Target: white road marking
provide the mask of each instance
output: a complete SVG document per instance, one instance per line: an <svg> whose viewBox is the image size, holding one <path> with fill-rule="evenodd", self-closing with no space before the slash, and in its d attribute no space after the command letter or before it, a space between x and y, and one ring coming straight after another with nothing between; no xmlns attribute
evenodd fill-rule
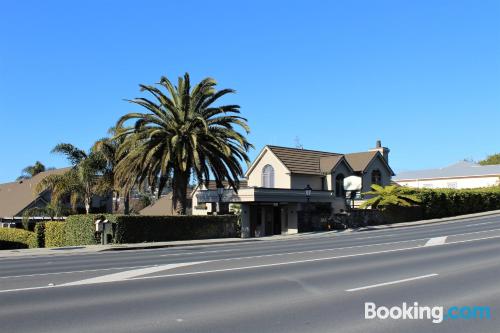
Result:
<svg viewBox="0 0 500 333"><path fill-rule="evenodd" d="M499 221L489 221L491 222L486 222L473 224L464 226L465 227L475 227L480 225L484 225L491 224L499 223Z"/></svg>
<svg viewBox="0 0 500 333"><path fill-rule="evenodd" d="M368 289L384 286L390 285L407 282L426 278L431 277L438 276L438 274L436 273L431 273L433 274L429 274L415 277L398 280L389 282L382 283L371 285L355 288L345 290L348 292L351 292Z"/></svg>
<svg viewBox="0 0 500 333"><path fill-rule="evenodd" d="M140 276L159 272L172 269L203 263L206 263L202 261L203 262L196 262L180 263L172 264L160 265L132 270L125 271L87 279L82 280L63 284L59 286L71 286L113 282L122 281L127 279L134 278Z"/></svg>
<svg viewBox="0 0 500 333"><path fill-rule="evenodd" d="M21 275L11 276L0 276L0 279L7 279L14 278L29 277L44 276L62 274L70 274L79 273L94 272L125 269L133 269L137 268L150 267L154 265L152 264L150 265L133 266L121 267L104 268L96 269L81 270L71 271L56 272L42 273L38 273Z"/></svg>
<svg viewBox="0 0 500 333"><path fill-rule="evenodd" d="M441 237L436 237L429 239L425 245L426 246L431 246L442 245L446 243L447 236L443 236Z"/></svg>
<svg viewBox="0 0 500 333"><path fill-rule="evenodd" d="M269 267L312 262L317 262L329 260L362 256L376 254L389 253L417 249L422 249L426 247L419 245L403 248L379 251L330 257L310 259L300 260L296 261L275 263L231 268L200 271L181 273L162 275L146 276L127 278L126 281L164 278L173 277L197 275L220 272L234 271ZM64 287L72 286L75 284L70 283L68 284L57 285L52 287L45 286L22 288L4 290L0 290L0 293L41 289ZM446 245L465 243L476 241L500 238L500 235L450 242L443 244ZM221 261L222 260L211 260L213 261L197 262L198 263L205 263ZM384 243L379 245L399 243L402 242L395 242L391 243ZM168 265L164 265L160 266L155 266L156 268ZM192 265L196 263L184 263ZM241 259L243 258L236 258L233 260ZM358 248L363 246L354 246ZM97 284L102 282L93 282ZM481 232L473 232L472 234ZM114 281L106 281L110 283ZM404 242L411 242L409 241L401 241Z"/></svg>

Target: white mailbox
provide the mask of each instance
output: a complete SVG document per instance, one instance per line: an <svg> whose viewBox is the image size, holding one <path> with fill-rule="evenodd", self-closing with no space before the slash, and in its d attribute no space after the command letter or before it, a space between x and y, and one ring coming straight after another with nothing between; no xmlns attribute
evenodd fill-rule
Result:
<svg viewBox="0 0 500 333"><path fill-rule="evenodd" d="M102 232L103 230L103 221L99 220L96 220L95 223L95 228L96 232Z"/></svg>

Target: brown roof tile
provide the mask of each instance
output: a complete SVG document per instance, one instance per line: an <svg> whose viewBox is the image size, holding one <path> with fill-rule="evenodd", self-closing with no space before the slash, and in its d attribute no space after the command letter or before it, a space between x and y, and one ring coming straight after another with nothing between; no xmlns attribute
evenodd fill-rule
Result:
<svg viewBox="0 0 500 333"><path fill-rule="evenodd" d="M328 157L343 156L340 154L327 152L293 148L274 146L267 146L285 165L292 173L307 174L315 174L319 175L323 174L320 162L321 157Z"/></svg>
<svg viewBox="0 0 500 333"><path fill-rule="evenodd" d="M365 170L368 165L378 152L376 151L369 151L367 152L363 152L346 154L345 156L347 161L355 172L361 172Z"/></svg>
<svg viewBox="0 0 500 333"><path fill-rule="evenodd" d="M21 181L12 182L10 183L0 184L0 217L12 217L17 216L36 199L40 196L34 192L38 183L44 178L49 175L56 174L61 174L69 170L71 168L62 168L58 169L50 170L40 173L29 179L25 179Z"/></svg>

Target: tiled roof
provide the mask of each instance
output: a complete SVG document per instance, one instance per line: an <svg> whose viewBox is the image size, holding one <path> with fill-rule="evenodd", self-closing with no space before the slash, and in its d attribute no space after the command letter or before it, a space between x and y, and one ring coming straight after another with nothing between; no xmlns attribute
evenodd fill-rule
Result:
<svg viewBox="0 0 500 333"><path fill-rule="evenodd" d="M319 175L323 174L321 169L320 158L325 157L341 156L341 154L327 152L293 148L274 146L267 146L282 162L292 173L307 174L315 174Z"/></svg>
<svg viewBox="0 0 500 333"><path fill-rule="evenodd" d="M275 146L267 146L283 163L292 173L305 174L314 174L321 175L328 172L344 157L353 170L359 172L363 172L377 153L377 151L372 151L356 153L346 154L301 149Z"/></svg>
<svg viewBox="0 0 500 333"><path fill-rule="evenodd" d="M34 192L38 183L48 175L57 174L61 174L71 169L69 168L49 170L38 174L31 178L9 183L0 184L0 217L11 217L16 216L40 196Z"/></svg>
<svg viewBox="0 0 500 333"><path fill-rule="evenodd" d="M367 152L363 152L346 154L345 156L347 161L354 171L359 172L360 172L364 171L371 161L375 156L378 152L376 151L369 151Z"/></svg>
<svg viewBox="0 0 500 333"><path fill-rule="evenodd" d="M484 176L489 175L495 175L500 176L500 165L486 165L484 166L470 162L462 161L444 168L420 170L414 171L402 172L392 179L395 181L418 179L449 178L458 177Z"/></svg>

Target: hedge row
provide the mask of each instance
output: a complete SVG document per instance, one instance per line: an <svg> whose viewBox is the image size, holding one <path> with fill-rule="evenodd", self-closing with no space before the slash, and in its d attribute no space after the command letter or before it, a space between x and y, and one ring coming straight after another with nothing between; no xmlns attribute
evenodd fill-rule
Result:
<svg viewBox="0 0 500 333"><path fill-rule="evenodd" d="M421 201L419 205L421 210L421 218L426 219L439 218L473 213L500 209L500 187L489 187L491 188L471 189L420 189L406 188L405 192L417 195Z"/></svg>
<svg viewBox="0 0 500 333"><path fill-rule="evenodd" d="M209 216L142 216L121 215L115 216L116 224L115 243L128 243L151 242L202 239L217 238L238 237L237 226L237 216L233 215Z"/></svg>
<svg viewBox="0 0 500 333"><path fill-rule="evenodd" d="M73 215L68 217L65 222L53 222L38 223L33 233L35 242L33 247L56 247L99 244L95 236L95 226L94 221L104 217L114 224L115 235L113 241L117 243L133 243L200 239L234 237L238 236L237 216L232 215L216 216L153 216L88 214L90 215ZM27 233L31 232L20 229L10 229Z"/></svg>
<svg viewBox="0 0 500 333"><path fill-rule="evenodd" d="M0 249L12 249L29 248L33 248L37 247L37 237L35 232L14 228L0 228Z"/></svg>
<svg viewBox="0 0 500 333"><path fill-rule="evenodd" d="M66 232L67 222L52 222L45 222L45 247L61 247L67 245L66 238Z"/></svg>

